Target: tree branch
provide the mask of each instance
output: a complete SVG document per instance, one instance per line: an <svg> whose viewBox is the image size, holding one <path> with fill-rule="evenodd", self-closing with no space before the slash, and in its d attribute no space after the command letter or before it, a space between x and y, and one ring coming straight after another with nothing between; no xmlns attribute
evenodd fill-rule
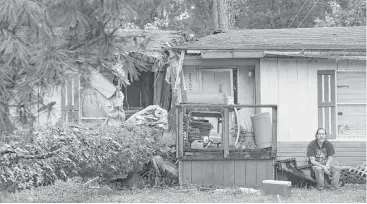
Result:
<svg viewBox="0 0 367 204"><path fill-rule="evenodd" d="M3 154L15 153L17 158L20 159L45 159L54 156L54 154L58 153L65 148L60 148L54 151L43 154L33 155L25 155L16 151L15 150L11 148L6 148L0 149L0 156L5 155Z"/></svg>

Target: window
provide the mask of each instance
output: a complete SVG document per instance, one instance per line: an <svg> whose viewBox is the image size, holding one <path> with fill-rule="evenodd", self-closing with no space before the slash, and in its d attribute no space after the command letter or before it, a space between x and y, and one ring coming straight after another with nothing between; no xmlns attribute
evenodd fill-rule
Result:
<svg viewBox="0 0 367 204"><path fill-rule="evenodd" d="M366 135L366 72L348 71L318 71L318 77L317 81L318 85L318 121L319 127L325 128L329 133L328 138L358 138L363 139Z"/></svg>
<svg viewBox="0 0 367 204"><path fill-rule="evenodd" d="M328 138L336 138L336 131L335 102L335 71L318 71L317 84L318 82L318 123L319 127L325 128L328 133Z"/></svg>

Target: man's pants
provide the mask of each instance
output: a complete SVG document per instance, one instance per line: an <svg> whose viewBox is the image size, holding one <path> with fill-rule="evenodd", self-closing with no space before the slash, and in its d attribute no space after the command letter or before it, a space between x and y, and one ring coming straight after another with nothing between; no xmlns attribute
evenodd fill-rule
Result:
<svg viewBox="0 0 367 204"><path fill-rule="evenodd" d="M321 187L329 186L329 175L326 175L327 177L325 180L324 176L325 178L325 174L324 170L321 167L317 166L312 166L312 170L315 174L316 179L318 188ZM340 169L336 166L331 166L330 171L331 177L332 175L331 181L331 185L335 187L337 187L339 182L340 176Z"/></svg>

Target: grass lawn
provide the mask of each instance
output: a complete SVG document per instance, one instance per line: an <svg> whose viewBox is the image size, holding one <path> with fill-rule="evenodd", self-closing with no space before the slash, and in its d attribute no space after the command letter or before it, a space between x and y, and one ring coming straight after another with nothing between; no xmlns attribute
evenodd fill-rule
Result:
<svg viewBox="0 0 367 204"><path fill-rule="evenodd" d="M115 191L107 187L101 187L100 189L90 188L81 185L80 183L71 181L67 182L57 181L55 185L51 186L41 187L30 190L26 190L13 194L0 197L0 201L11 202L25 202L48 203L61 202L65 203L76 202L97 202L101 203L112 202L132 202L141 203L139 202L150 203L159 202L163 203L167 202L171 203L184 202L197 203L195 202L208 203L236 203L240 202L244 203L249 202L253 203L272 202L277 202L326 203L330 202L335 203L366 203L366 185L349 184L336 190L325 190L321 192L315 189L310 189L292 188L292 195L289 199L273 196L267 196L252 194L247 194L235 189L224 192L217 192L214 190L202 191L196 186L181 186L159 189L155 188L151 189Z"/></svg>

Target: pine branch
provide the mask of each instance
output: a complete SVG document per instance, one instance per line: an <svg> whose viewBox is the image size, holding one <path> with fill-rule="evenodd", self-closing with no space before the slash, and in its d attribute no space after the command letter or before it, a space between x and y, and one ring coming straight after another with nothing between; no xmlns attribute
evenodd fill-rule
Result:
<svg viewBox="0 0 367 204"><path fill-rule="evenodd" d="M1 149L0 150L0 156L7 154L13 153L16 154L16 158L19 159L45 159L53 156L61 151L65 149L66 148L60 148L54 151L43 154L33 155L25 155L19 152L12 148L6 147Z"/></svg>

